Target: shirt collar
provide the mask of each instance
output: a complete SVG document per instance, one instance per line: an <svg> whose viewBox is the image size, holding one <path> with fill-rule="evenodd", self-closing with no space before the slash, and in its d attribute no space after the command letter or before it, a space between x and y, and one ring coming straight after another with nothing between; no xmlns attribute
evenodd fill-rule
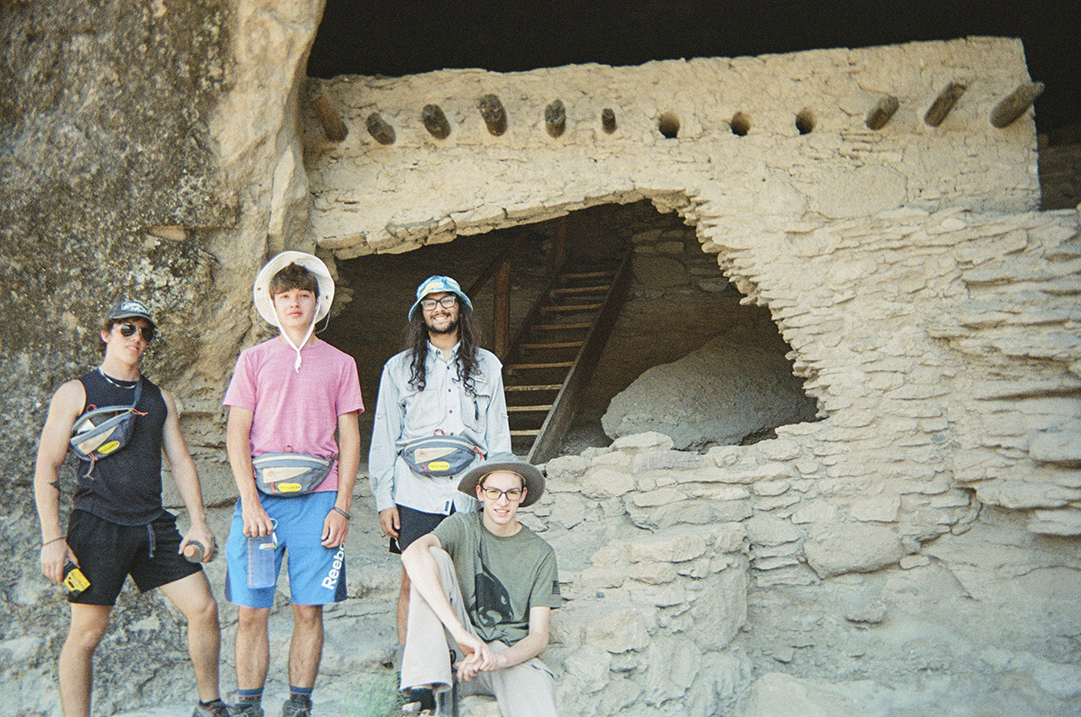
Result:
<svg viewBox="0 0 1081 717"><path fill-rule="evenodd" d="M428 351L429 355L436 357L441 360L443 360L444 353L430 341L428 341ZM451 348L451 359L456 359L458 351L460 347L460 340Z"/></svg>

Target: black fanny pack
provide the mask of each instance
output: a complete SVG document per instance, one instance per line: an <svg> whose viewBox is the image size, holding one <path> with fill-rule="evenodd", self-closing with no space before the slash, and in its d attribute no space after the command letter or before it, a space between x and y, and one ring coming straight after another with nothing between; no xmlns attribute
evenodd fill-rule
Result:
<svg viewBox="0 0 1081 717"><path fill-rule="evenodd" d="M261 493L281 497L303 496L310 493L326 479L334 464L334 459L326 459L301 453L286 452L282 453L263 453L252 460L257 488Z"/></svg>
<svg viewBox="0 0 1081 717"><path fill-rule="evenodd" d="M72 451L78 458L92 463L114 454L126 446L134 431L135 420L138 414L135 409L141 395L142 383L141 378L135 385L133 403L129 406L110 406L90 411L79 417L72 426L72 437L69 442Z"/></svg>
<svg viewBox="0 0 1081 717"><path fill-rule="evenodd" d="M418 475L430 477L444 477L456 475L466 469L478 456L484 458L484 452L469 439L458 436L437 434L412 441L399 452L408 466Z"/></svg>

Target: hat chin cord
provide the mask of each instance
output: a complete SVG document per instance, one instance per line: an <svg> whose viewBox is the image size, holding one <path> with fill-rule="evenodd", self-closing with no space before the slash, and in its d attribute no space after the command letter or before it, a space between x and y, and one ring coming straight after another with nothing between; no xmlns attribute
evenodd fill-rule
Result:
<svg viewBox="0 0 1081 717"><path fill-rule="evenodd" d="M287 332L279 325L279 329L282 336L291 347L293 348L297 355L294 365L295 372L299 372L302 362L301 353L301 349L307 342L314 332L316 321L313 319L302 341L299 346L293 343Z"/></svg>

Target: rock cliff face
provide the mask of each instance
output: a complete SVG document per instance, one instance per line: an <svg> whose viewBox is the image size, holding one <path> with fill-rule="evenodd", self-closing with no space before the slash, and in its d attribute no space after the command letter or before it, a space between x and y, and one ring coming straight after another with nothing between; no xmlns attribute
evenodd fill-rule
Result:
<svg viewBox="0 0 1081 717"><path fill-rule="evenodd" d="M39 537L31 490L36 443L53 390L97 364L96 337L102 314L120 297L140 298L150 304L162 331L144 365L148 376L174 390L183 408L187 438L201 465L207 494L228 495L211 478L221 474L219 397L237 350L252 326L247 301L251 273L267 252L274 169L288 142L274 144L292 104L322 4L290 2L287 15L258 3L200 0L193 2L5 2L0 13L0 291L0 309L7 318L0 332L0 415L9 432L0 467L9 487L0 497L0 529L9 567L0 581L0 640L18 659L4 660L2 682L24 685L23 698L3 703L2 714L56 713L54 666L68 610L38 575ZM125 596L96 668L99 710L190 694L183 629L157 598L135 601ZM254 108L245 100L256 83L265 111L237 114ZM131 664L140 664L146 683L130 680ZM280 200L279 220L288 224L289 208ZM252 78L271 65L273 78ZM278 188L287 183L291 174L282 170ZM66 467L62 482L70 486L71 466ZM145 648L152 634L157 647Z"/></svg>
<svg viewBox="0 0 1081 717"><path fill-rule="evenodd" d="M1077 416L1081 363L1076 302L1081 251L1076 211L1039 213L1032 117L993 130L987 113L1027 75L1019 42L991 38L766 57L655 63L639 68L562 68L512 75L465 71L394 80L346 77L305 88L302 68L322 9L319 1L7 2L0 17L0 311L0 415L10 432L0 465L10 488L0 496L2 545L8 568L0 579L0 681L21 686L0 715L56 713L54 667L67 609L39 576L31 484L36 441L53 389L97 363L93 343L100 314L121 295L148 300L164 333L147 362L147 374L174 390L184 407L183 426L212 502L229 502L219 401L238 350L264 336L251 319L250 281L268 254L282 248L316 249L332 259L411 250L466 234L533 222L589 206L647 199L694 225L700 247L749 302L769 311L823 420L781 427L777 439L689 454L657 434L640 434L548 464L550 489L529 520L557 546L567 604L553 623L552 660L567 714L708 715L734 706L752 684L743 714L767 714L789 697L812 707L842 694L851 709L941 702L933 689L904 693L899 682L941 673L958 694L987 700L984 681L1011 680L1027 687L1017 713L1062 713L1081 695L1077 615L1081 499ZM125 594L97 664L98 711L185 701L192 696L182 625L162 600ZM362 693L355 675L385 674L395 566L371 525L357 530L347 603L334 611L326 671L331 696ZM678 272L663 241L639 258L642 282L665 290ZM343 142L331 142L300 100L322 93L351 130ZM944 123L932 129L921 118L943 86L963 77L972 85ZM492 134L475 108L479 95L502 96L509 119L506 133ZM902 108L884 129L870 130L863 119L885 93L897 94ZM423 105L442 104L452 133L438 140L419 121ZM565 131L557 136L540 123L556 98L565 101ZM920 595L948 596L949 611L931 613ZM365 132L375 111L396 134ZM356 512L371 515L370 497L360 485ZM601 124L604 109L615 109L615 130ZM227 655L234 614L225 607ZM288 635L274 634L277 661ZM228 509L213 518L223 534Z"/></svg>

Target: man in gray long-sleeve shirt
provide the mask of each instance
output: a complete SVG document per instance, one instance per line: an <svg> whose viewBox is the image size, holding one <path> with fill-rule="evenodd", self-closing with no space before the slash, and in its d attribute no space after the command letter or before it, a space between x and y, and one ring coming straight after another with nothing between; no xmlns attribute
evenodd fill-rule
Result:
<svg viewBox="0 0 1081 717"><path fill-rule="evenodd" d="M494 354L478 346L478 334L473 325L472 304L455 280L444 276L431 276L418 286L415 302L408 313L410 327L405 350L388 360L382 372L369 457L370 480L382 529L391 541L391 553L403 552L413 540L431 531L440 521L455 511L476 511L476 500L457 491L458 479L471 465L454 475L435 477L414 472L400 454L414 440L441 434L466 438L474 444L480 455L512 450L501 371L502 365ZM398 641L404 644L410 580L403 570L398 609Z"/></svg>

